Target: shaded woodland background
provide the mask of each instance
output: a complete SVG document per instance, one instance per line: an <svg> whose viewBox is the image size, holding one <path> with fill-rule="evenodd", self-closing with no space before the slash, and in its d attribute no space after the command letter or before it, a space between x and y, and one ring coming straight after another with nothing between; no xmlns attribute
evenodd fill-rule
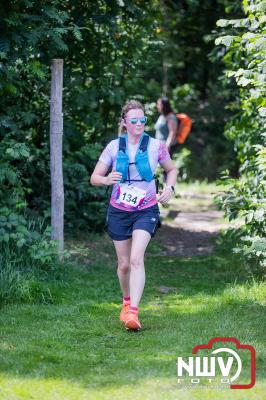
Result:
<svg viewBox="0 0 266 400"><path fill-rule="evenodd" d="M220 206L232 219L241 215L247 217L244 237L257 238L259 249L251 249L252 254L265 251L265 113L265 40L263 34L265 27L265 2L245 0L241 3L224 0L136 1L123 0L69 1L42 1L17 0L0 3L0 152L0 180L2 188L0 196L0 235L3 254L27 253L36 260L44 260L51 255L49 244L50 202L49 125L50 68L51 58L64 58L64 150L65 218L66 230L82 229L94 231L102 230L108 195L106 188L92 187L89 183L90 175L101 151L107 142L116 136L121 107L127 99L134 98L144 102L148 119L147 131L152 135L157 117L156 100L163 93L169 97L176 112L186 112L194 119L193 130L180 154L182 167L179 179L192 181L196 179L214 181L223 175L223 183L228 185L228 190L220 197ZM244 246L250 248L250 243L247 238Z"/></svg>

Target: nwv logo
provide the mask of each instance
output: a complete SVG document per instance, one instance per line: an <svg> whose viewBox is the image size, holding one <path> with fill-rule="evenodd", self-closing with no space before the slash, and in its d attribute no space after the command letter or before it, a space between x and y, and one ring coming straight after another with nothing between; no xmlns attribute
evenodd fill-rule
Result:
<svg viewBox="0 0 266 400"><path fill-rule="evenodd" d="M182 357L178 357L177 364L177 370L178 376L183 376L183 370L187 371L189 376L192 377L196 375L198 377L202 376L209 377L216 377L216 364L218 364L220 371L224 377L228 377L230 373L234 359L235 358L237 361L238 366L237 369L237 373L230 379L232 383L236 379L237 379L241 372L242 367L242 363L240 358L236 352L228 348L219 348L221 349L214 350L211 354L216 354L222 352L227 352L233 354L234 357L230 357L225 361L223 357L188 357L188 363L185 362Z"/></svg>
<svg viewBox="0 0 266 400"><path fill-rule="evenodd" d="M241 345L237 339L233 338L214 338L209 341L207 345L201 345L195 346L192 350L192 354L197 354L199 350L212 349L214 342L229 342L234 343L236 349L244 349L250 351L250 364L249 368L250 372L250 384L231 384L239 378L241 378L242 367L243 367L241 358L235 350L225 347L221 347L212 351L210 356L204 356L188 357L188 360L184 360L183 357L178 357L177 362L177 367L178 383L184 383L183 377L188 376L191 378L191 383L196 384L200 382L200 377L209 378L208 382L213 382L210 378L214 378L218 375L223 377L220 382L225 384L230 384L230 388L235 389L247 389L253 387L255 383L255 348L249 345Z"/></svg>

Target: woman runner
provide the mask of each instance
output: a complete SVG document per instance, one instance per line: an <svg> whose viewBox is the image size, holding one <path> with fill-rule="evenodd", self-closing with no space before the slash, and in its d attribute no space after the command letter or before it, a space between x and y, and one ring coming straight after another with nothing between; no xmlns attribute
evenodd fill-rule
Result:
<svg viewBox="0 0 266 400"><path fill-rule="evenodd" d="M145 285L145 276L144 259L145 251L150 240L154 235L158 226L160 213L157 202L164 204L168 202L173 194L177 176L177 170L164 143L148 136L148 146L143 148L143 138L148 135L143 131L147 120L144 114L144 107L140 102L131 100L122 108L120 128L126 143L126 152L121 151L120 138L112 140L103 151L91 176L91 184L96 186L105 185L113 185L113 188L107 212L107 219L108 233L114 243L118 264L117 273L123 297L122 309L120 313L120 319L127 329L136 330L141 329L141 324L138 318L138 308ZM158 163L167 173L166 186L160 194L156 196L156 184L153 175ZM129 162L126 166L126 181L122 171L116 171L124 164L119 157L128 153ZM141 161L135 162L140 154L143 158L146 154L149 166L144 162L140 175ZM113 171L105 176L111 166ZM150 176L145 178L141 175Z"/></svg>
<svg viewBox="0 0 266 400"><path fill-rule="evenodd" d="M156 132L155 137L159 140L165 142L166 146L169 151L171 157L175 151L178 147L178 142L177 144L176 138L178 123L177 118L175 114L172 109L169 99L164 96L157 99L157 108L160 114L160 115L155 125Z"/></svg>

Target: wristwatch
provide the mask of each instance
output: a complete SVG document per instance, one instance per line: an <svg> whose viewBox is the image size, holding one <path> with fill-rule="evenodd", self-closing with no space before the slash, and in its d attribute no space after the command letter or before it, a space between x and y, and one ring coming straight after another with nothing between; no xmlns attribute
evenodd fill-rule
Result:
<svg viewBox="0 0 266 400"><path fill-rule="evenodd" d="M171 190L171 192L175 192L174 187L175 186L169 186L171 185L167 186L166 187L167 190Z"/></svg>

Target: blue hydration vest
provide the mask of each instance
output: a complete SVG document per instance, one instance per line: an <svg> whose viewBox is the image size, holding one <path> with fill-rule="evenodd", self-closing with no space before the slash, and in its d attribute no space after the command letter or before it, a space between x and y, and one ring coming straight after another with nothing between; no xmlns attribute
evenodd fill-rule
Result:
<svg viewBox="0 0 266 400"><path fill-rule="evenodd" d="M156 178L155 177L152 172L149 161L148 154L148 147L150 136L144 132L140 140L138 148L136 154L135 158L135 162L130 163L128 153L128 139L127 135L120 136L119 141L119 149L117 157L116 166L116 170L122 174L122 182L130 181L147 181L149 182ZM129 168L130 164L136 164L137 171L142 178L141 180L134 180L130 179Z"/></svg>

